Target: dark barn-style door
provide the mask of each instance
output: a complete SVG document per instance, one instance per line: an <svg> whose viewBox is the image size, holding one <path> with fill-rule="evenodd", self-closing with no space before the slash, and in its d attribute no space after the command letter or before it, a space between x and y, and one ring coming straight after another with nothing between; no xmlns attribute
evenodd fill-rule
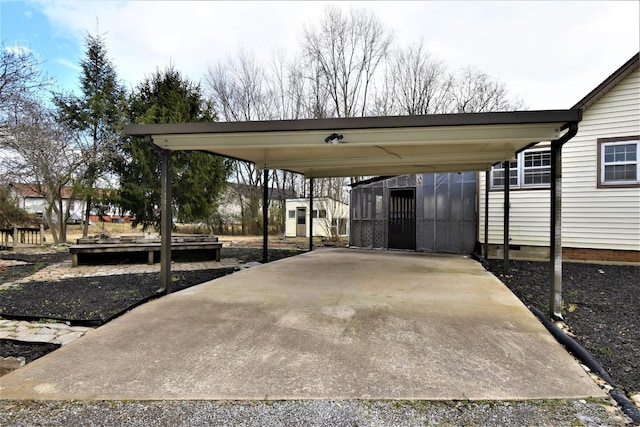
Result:
<svg viewBox="0 0 640 427"><path fill-rule="evenodd" d="M415 189L411 189L391 189L389 201L389 232L388 247L391 249L405 249L416 250L416 206Z"/></svg>

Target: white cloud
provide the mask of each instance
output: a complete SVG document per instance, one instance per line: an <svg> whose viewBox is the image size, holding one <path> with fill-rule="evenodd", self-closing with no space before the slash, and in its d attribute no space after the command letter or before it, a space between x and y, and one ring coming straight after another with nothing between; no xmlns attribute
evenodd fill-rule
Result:
<svg viewBox="0 0 640 427"><path fill-rule="evenodd" d="M83 68L77 63L75 63L63 58L55 58L52 62L59 64L72 70L75 72L79 71Z"/></svg>
<svg viewBox="0 0 640 427"><path fill-rule="evenodd" d="M15 45L8 46L4 46L4 51L14 55L21 56L28 55L32 52L31 48L15 44Z"/></svg>
<svg viewBox="0 0 640 427"><path fill-rule="evenodd" d="M471 64L504 81L514 94L520 94L531 108L569 108L639 49L639 2L532 2L383 2L332 2L341 8L362 7L372 10L387 27L395 32L397 43L403 46L423 40L426 48L454 69ZM277 48L291 54L297 51L303 26L321 20L325 6L331 2L272 2L82 1L62 1L46 0L41 6L61 38L73 39L80 47L86 33L105 32L109 53L123 79L133 86L158 68L163 68L171 62L190 78L199 80L207 67L236 54L241 47L266 61Z"/></svg>

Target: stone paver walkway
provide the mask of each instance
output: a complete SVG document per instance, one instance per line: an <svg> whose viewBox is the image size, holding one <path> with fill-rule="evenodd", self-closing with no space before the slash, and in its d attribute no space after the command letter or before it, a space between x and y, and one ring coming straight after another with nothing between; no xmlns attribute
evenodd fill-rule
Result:
<svg viewBox="0 0 640 427"><path fill-rule="evenodd" d="M65 345L81 337L92 330L94 328L78 326L71 326L65 323L45 322L33 322L4 319L0 318L0 338L11 339L20 341L52 343L56 344Z"/></svg>
<svg viewBox="0 0 640 427"><path fill-rule="evenodd" d="M52 343L64 345L68 344L90 332L96 328L69 325L65 323L48 321L33 322L4 319L0 317L0 338L11 339L22 341ZM70 260L65 262L49 265L30 276L14 281L0 284L0 290L18 286L22 283L37 281L54 281L71 278L160 272L160 264L149 265L145 264L110 265L83 265L72 269ZM172 271L187 271L238 266L238 260L231 258L223 258L220 262L212 261L173 263ZM6 267L14 265L28 264L22 261L0 260L0 267Z"/></svg>

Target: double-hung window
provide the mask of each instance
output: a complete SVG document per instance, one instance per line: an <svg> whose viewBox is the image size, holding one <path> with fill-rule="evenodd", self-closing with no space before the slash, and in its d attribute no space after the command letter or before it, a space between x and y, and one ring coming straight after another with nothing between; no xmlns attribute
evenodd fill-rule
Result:
<svg viewBox="0 0 640 427"><path fill-rule="evenodd" d="M519 153L514 161L509 161L509 173L510 181L510 189L547 188L550 186L551 178L551 155L550 148L533 148ZM505 177L504 162L492 166L491 174L491 189L503 189Z"/></svg>
<svg viewBox="0 0 640 427"><path fill-rule="evenodd" d="M637 186L640 182L640 169L639 154L640 136L625 138L602 138L598 140L599 160L599 186Z"/></svg>

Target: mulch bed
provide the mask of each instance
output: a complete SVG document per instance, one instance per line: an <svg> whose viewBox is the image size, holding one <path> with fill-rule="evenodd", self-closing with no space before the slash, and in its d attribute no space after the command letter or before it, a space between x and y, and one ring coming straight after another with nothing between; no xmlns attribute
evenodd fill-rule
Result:
<svg viewBox="0 0 640 427"><path fill-rule="evenodd" d="M58 281L25 283L11 289L0 291L0 316L9 319L35 320L42 319L51 319L65 321L75 325L98 326L107 322L140 304L160 295L157 291L160 287L160 273L151 274L132 274L71 278ZM234 267L193 271L177 271L172 274L171 293L235 272Z"/></svg>
<svg viewBox="0 0 640 427"><path fill-rule="evenodd" d="M640 266L591 264L563 262L563 316L575 340L590 352L626 393L638 393L640 389ZM499 278L519 298L528 306L534 306L548 316L550 288L550 263L533 261L510 261L509 275L505 277L503 273L503 262L499 260L490 260L484 263L486 268Z"/></svg>
<svg viewBox="0 0 640 427"><path fill-rule="evenodd" d="M25 357L25 363L29 363L59 348L60 344L32 342L28 342L6 339L0 339L0 357Z"/></svg>

